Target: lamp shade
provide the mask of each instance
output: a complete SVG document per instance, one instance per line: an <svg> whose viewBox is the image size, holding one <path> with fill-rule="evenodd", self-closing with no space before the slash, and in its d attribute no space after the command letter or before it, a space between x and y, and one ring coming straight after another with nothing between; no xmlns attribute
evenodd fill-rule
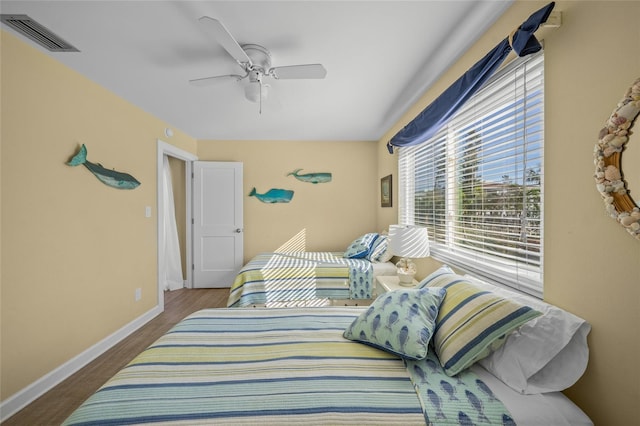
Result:
<svg viewBox="0 0 640 426"><path fill-rule="evenodd" d="M389 249L395 256L399 256L405 258L419 258L430 256L428 233L425 227L399 225L390 225L389 230Z"/></svg>

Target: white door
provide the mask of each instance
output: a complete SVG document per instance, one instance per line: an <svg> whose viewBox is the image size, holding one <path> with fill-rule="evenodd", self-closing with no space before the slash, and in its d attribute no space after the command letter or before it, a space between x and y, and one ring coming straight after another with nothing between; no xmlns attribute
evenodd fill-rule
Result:
<svg viewBox="0 0 640 426"><path fill-rule="evenodd" d="M243 264L243 164L236 162L207 162L195 161L193 165L194 180L193 185L193 288L231 287L236 274Z"/></svg>

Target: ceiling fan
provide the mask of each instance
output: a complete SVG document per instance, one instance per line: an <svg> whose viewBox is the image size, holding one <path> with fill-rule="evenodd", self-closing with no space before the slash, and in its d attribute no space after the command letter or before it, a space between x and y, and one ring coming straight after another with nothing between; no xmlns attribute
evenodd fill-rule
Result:
<svg viewBox="0 0 640 426"><path fill-rule="evenodd" d="M198 19L202 26L235 60L242 69L244 74L221 75L190 80L191 84L197 86L206 86L227 81L238 81L248 78L249 83L245 88L245 97L250 101L260 103L260 113L262 105L262 100L267 97L269 86L265 81L266 78L283 79L323 79L326 75L326 70L322 64L307 64L272 67L270 52L265 47L255 44L239 44L219 20L205 16Z"/></svg>

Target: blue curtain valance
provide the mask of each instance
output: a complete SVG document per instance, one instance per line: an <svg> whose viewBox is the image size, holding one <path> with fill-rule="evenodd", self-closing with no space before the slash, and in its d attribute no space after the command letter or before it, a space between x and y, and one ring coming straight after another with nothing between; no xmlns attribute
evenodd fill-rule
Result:
<svg viewBox="0 0 640 426"><path fill-rule="evenodd" d="M474 94L478 91L500 66L512 50L521 57L537 52L542 48L534 33L548 18L556 3L553 1L533 14L508 37L501 42L483 58L475 64L428 106L421 113L394 136L387 144L388 152L393 153L393 146L401 147L419 144L433 137L457 110Z"/></svg>

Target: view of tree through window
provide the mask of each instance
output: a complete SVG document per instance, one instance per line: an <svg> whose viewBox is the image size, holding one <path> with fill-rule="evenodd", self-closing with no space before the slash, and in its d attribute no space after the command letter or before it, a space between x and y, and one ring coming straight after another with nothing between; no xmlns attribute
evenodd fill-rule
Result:
<svg viewBox="0 0 640 426"><path fill-rule="evenodd" d="M543 133L543 53L516 60L495 76L466 104L435 137L421 145L399 149L400 193L400 223L427 226L431 240L433 257L540 296L542 292L542 271Z"/></svg>

